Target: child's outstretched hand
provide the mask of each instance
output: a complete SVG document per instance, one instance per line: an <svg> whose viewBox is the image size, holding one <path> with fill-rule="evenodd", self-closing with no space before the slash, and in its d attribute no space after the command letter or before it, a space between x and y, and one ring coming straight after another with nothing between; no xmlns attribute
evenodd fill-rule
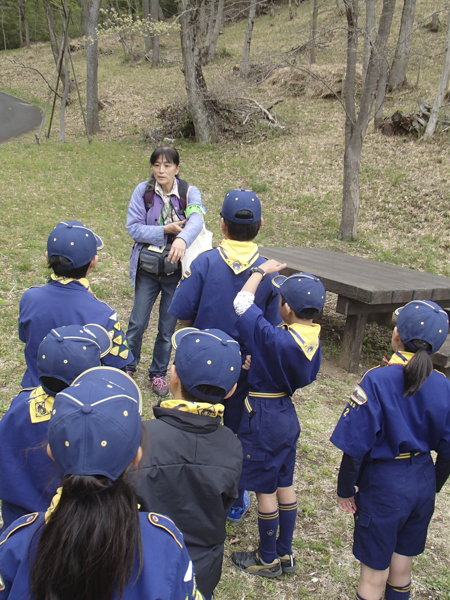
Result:
<svg viewBox="0 0 450 600"><path fill-rule="evenodd" d="M273 259L270 259L258 266L262 269L267 273L265 274L272 274L284 269L287 265L285 263L281 263Z"/></svg>

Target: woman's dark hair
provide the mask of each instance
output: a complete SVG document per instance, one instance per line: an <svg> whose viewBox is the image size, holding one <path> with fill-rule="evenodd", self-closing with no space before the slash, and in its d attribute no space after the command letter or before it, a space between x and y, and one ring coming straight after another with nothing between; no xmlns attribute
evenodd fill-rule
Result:
<svg viewBox="0 0 450 600"><path fill-rule="evenodd" d="M34 534L40 536L35 559L31 569L31 596L36 600L112 600L114 594L121 598L124 590L131 578L137 561L136 581L140 576L142 568L142 542L136 494L122 476L110 485L104 476L80 476L70 475L64 479L62 493L59 503L46 524Z"/></svg>
<svg viewBox="0 0 450 600"><path fill-rule="evenodd" d="M256 221L248 224L244 223L236 223L224 218L224 222L228 230L229 238L235 241L244 241L242 242L252 241L257 235L261 225L261 220ZM237 212L235 216L242 219L253 219L253 213L248 210L244 209Z"/></svg>
<svg viewBox="0 0 450 600"><path fill-rule="evenodd" d="M158 146L152 153L150 159L150 164L154 165L156 161L162 157L168 161L173 163L177 166L179 166L180 160L178 151L174 147L170 146ZM155 187L155 178L152 174L146 185L145 193L149 192L153 192Z"/></svg>
<svg viewBox="0 0 450 600"><path fill-rule="evenodd" d="M298 313L294 311L294 315L295 314L297 318L302 319L307 319L307 320L315 318L319 313L318 309L312 308L305 308L300 312ZM280 292L281 304L283 307L286 303L286 300Z"/></svg>
<svg viewBox="0 0 450 600"><path fill-rule="evenodd" d="M405 365L403 373L404 379L404 397L408 397L414 395L421 387L433 370L433 364L429 354L427 352L431 350L431 346L426 342L422 340L412 340L408 345L408 350L410 350L409 346L413 345L415 349L415 353L411 360Z"/></svg>
<svg viewBox="0 0 450 600"><path fill-rule="evenodd" d="M162 157L166 159L169 162L173 163L177 166L179 166L180 160L178 151L174 147L170 146L160 146L155 149L152 153L150 159L150 164L154 165L156 161Z"/></svg>
<svg viewBox="0 0 450 600"><path fill-rule="evenodd" d="M85 277L91 261L87 264L83 266L76 268L69 268L72 266L72 262L68 259L64 257L57 255L53 255L48 259L49 263L48 268L53 270L57 277L66 277L76 279L80 279Z"/></svg>
<svg viewBox="0 0 450 600"><path fill-rule="evenodd" d="M204 395L214 397L210 401L211 404L215 404L222 401L217 399L218 396L225 396L225 390L222 388L208 384L201 384L195 387ZM181 387L181 393L183 400L194 402L197 401L207 401L200 399L185 388L180 381Z"/></svg>

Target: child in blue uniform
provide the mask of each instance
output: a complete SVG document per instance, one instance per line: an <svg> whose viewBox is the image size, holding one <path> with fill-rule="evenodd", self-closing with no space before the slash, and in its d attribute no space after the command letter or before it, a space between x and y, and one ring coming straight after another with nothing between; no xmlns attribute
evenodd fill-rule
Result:
<svg viewBox="0 0 450 600"><path fill-rule="evenodd" d="M263 224L260 200L254 192L242 190L232 190L225 195L221 212L221 227L224 237L218 248L201 253L191 264L190 269L182 278L169 308L169 313L178 319L184 327L192 325L198 329L219 328L240 343L243 366L249 352L244 340L235 325L236 317L233 307L234 298L247 280L252 269L263 263L266 259L259 255L258 246L253 241ZM224 418L224 424L237 434L242 415L244 400L248 391L247 371L245 366L241 371L236 392L226 402ZM278 293L267 277L257 291L255 302L271 324L279 323L278 304ZM250 500L244 489L240 489L238 499L230 512L229 521L233 524L239 524L249 506Z"/></svg>
<svg viewBox="0 0 450 600"><path fill-rule="evenodd" d="M242 465L242 445L229 428L220 425L226 399L235 389L241 367L239 344L222 331L215 329L203 331L191 327L176 332L173 337L175 357L171 370L170 389L174 400L163 400L154 410L155 418L143 423L151 443L145 450L139 468L129 476L139 494L142 510L163 511L172 518L183 534L188 552L193 562L198 588L205 597L210 597L221 577L227 515L236 497Z"/></svg>
<svg viewBox="0 0 450 600"><path fill-rule="evenodd" d="M37 388L22 390L12 402L7 412L0 421L0 496L2 503L3 530L7 528L16 518L34 511L46 511L60 481L55 472L54 465L45 451L48 427L54 400L56 393L69 386L83 371L100 365L103 357L109 353L112 343L107 331L98 325L81 326L72 325L50 331L39 347L37 364L40 384Z"/></svg>
<svg viewBox="0 0 450 600"><path fill-rule="evenodd" d="M296 571L295 559L292 554L292 542L297 512L297 504L293 481L297 440L300 433L300 426L291 397L294 392L315 380L321 362L320 325L313 323L313 318L322 311L325 300L325 288L316 277L307 273L298 273L289 277L277 276L271 282L280 288L279 311L284 324L277 328L266 320L254 300L258 285L269 275L287 266L270 259L261 265L251 276L233 303L239 317L236 326L252 357L249 373L249 391L238 434L243 446L243 467L240 486L256 492L258 504L259 549L249 552L234 552L231 557L234 564L246 572L265 577L273 577Z"/></svg>
<svg viewBox="0 0 450 600"><path fill-rule="evenodd" d="M192 566L182 536L170 519L155 513L139 513L137 497L124 477L130 465L137 465L141 456L141 394L132 379L121 371L107 367L97 367L82 374L71 386L56 396L48 431L48 452L54 459L62 480L62 487L47 513L33 513L15 521L0 539L1 596L12 600L52 598L95 600L201 600L202 596L196 589Z"/></svg>
<svg viewBox="0 0 450 600"><path fill-rule="evenodd" d="M87 276L96 267L98 258L97 251L103 247L103 242L95 233L78 221L59 222L49 236L47 243L46 258L53 273L46 285L32 287L24 292L20 301L18 325L19 338L25 345L25 357L27 368L22 380L22 388L36 387L39 383L37 368L37 353L39 345L47 334L53 328L80 323L96 323L108 331L112 340L112 347L109 354L104 357L104 364L117 368L124 369L132 356L128 348L125 337L115 311L108 304L97 299L92 293Z"/></svg>
<svg viewBox="0 0 450 600"><path fill-rule="evenodd" d="M450 471L450 381L434 369L429 355L439 350L446 339L448 328L448 315L433 301L413 301L398 311L397 325L392 336L393 355L387 367L368 370L353 393L331 437L332 443L344 452L338 479L338 508L355 516L353 553L361 563L360 579L356 596L360 600L379 600L385 587L385 600L406 600L410 599L412 557L424 552L428 526L434 510L435 494L444 484ZM435 466L429 453L434 449L438 455Z"/></svg>

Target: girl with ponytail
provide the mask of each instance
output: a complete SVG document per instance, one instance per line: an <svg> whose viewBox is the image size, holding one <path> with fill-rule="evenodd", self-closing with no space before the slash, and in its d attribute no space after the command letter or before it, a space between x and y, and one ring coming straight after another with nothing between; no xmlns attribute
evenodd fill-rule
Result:
<svg viewBox="0 0 450 600"><path fill-rule="evenodd" d="M424 551L428 526L434 510L435 494L440 491L450 472L450 381L441 373L434 371L430 355L438 350L446 340L448 331L447 313L432 301L413 301L397 311L397 323L392 336L393 355L387 367L368 370L353 393L331 437L332 443L344 452L338 477L337 504L341 510L354 515L354 556L361 562L360 577L356 598L360 600L380 600L384 590L384 600L406 600L410 599L412 558ZM437 460L435 465L430 454L431 449L437 452Z"/></svg>
<svg viewBox="0 0 450 600"><path fill-rule="evenodd" d="M184 546L183 538L171 520L161 515L138 512L138 499L125 479L129 465L137 466L142 455L140 443L142 427L141 420L142 399L139 389L128 375L114 368L98 367L85 372L76 379L70 387L56 395L48 431L48 453L55 461L62 479L62 486L47 513L35 513L16 520L4 533L0 540L0 586L3 598L41 600L160 600L199 600L203 597L196 591L191 562Z"/></svg>

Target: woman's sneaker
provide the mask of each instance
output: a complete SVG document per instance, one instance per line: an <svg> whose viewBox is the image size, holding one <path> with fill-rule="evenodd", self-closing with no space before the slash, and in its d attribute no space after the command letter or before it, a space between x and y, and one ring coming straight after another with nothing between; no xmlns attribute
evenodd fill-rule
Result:
<svg viewBox="0 0 450 600"><path fill-rule="evenodd" d="M283 572L280 559L276 558L272 563L265 563L259 556L258 549L251 552L232 552L231 559L233 564L245 572L263 577L271 578L280 576Z"/></svg>
<svg viewBox="0 0 450 600"><path fill-rule="evenodd" d="M283 573L292 573L296 572L297 568L295 559L292 554L288 554L286 555L277 557L280 559L280 560Z"/></svg>
<svg viewBox="0 0 450 600"><path fill-rule="evenodd" d="M168 385L164 377L162 376L150 377L149 375L149 380L151 384L152 391L157 395L161 397L168 395Z"/></svg>

